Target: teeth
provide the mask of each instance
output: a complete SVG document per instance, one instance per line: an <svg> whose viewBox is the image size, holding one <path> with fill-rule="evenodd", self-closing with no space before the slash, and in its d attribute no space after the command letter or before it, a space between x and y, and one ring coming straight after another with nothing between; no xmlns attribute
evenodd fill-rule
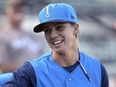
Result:
<svg viewBox="0 0 116 87"><path fill-rule="evenodd" d="M55 45L61 43L63 41L56 41L52 43Z"/></svg>

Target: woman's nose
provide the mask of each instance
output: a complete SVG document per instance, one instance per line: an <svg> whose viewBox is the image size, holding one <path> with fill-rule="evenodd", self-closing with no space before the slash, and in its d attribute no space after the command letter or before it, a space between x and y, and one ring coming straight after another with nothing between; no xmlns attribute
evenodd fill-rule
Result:
<svg viewBox="0 0 116 87"><path fill-rule="evenodd" d="M51 32L51 38L53 39L57 37L58 36L58 32L54 30Z"/></svg>

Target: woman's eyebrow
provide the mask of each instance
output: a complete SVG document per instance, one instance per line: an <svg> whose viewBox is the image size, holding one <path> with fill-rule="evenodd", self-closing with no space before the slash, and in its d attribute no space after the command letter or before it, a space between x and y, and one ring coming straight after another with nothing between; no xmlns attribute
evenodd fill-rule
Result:
<svg viewBox="0 0 116 87"><path fill-rule="evenodd" d="M56 26L62 24L66 24L63 22L58 22L60 23L56 23L52 26Z"/></svg>
<svg viewBox="0 0 116 87"><path fill-rule="evenodd" d="M59 22L57 23L56 23L52 26L56 26L62 24L66 24L63 22ZM49 26L47 25L43 25L43 28L49 28Z"/></svg>

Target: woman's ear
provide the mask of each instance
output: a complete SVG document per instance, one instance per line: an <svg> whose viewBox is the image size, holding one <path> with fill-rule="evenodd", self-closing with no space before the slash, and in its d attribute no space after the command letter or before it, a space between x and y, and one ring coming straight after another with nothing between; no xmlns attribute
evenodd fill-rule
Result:
<svg viewBox="0 0 116 87"><path fill-rule="evenodd" d="M77 37L79 30L79 26L80 25L76 24L74 26L74 35Z"/></svg>

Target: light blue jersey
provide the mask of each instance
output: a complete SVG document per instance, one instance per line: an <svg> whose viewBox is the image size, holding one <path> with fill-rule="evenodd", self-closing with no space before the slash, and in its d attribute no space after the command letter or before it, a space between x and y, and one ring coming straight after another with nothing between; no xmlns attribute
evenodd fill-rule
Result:
<svg viewBox="0 0 116 87"><path fill-rule="evenodd" d="M54 61L52 57L52 53L49 53L42 56L32 61L30 61L30 63L33 67L35 72L37 83L37 87L101 87L101 70L100 63L99 61L88 56L83 53L80 52L80 64L81 62L82 66L79 65L70 73L61 66ZM83 66L86 71L88 76L91 80L90 82L89 80L85 74L85 73L82 68Z"/></svg>

